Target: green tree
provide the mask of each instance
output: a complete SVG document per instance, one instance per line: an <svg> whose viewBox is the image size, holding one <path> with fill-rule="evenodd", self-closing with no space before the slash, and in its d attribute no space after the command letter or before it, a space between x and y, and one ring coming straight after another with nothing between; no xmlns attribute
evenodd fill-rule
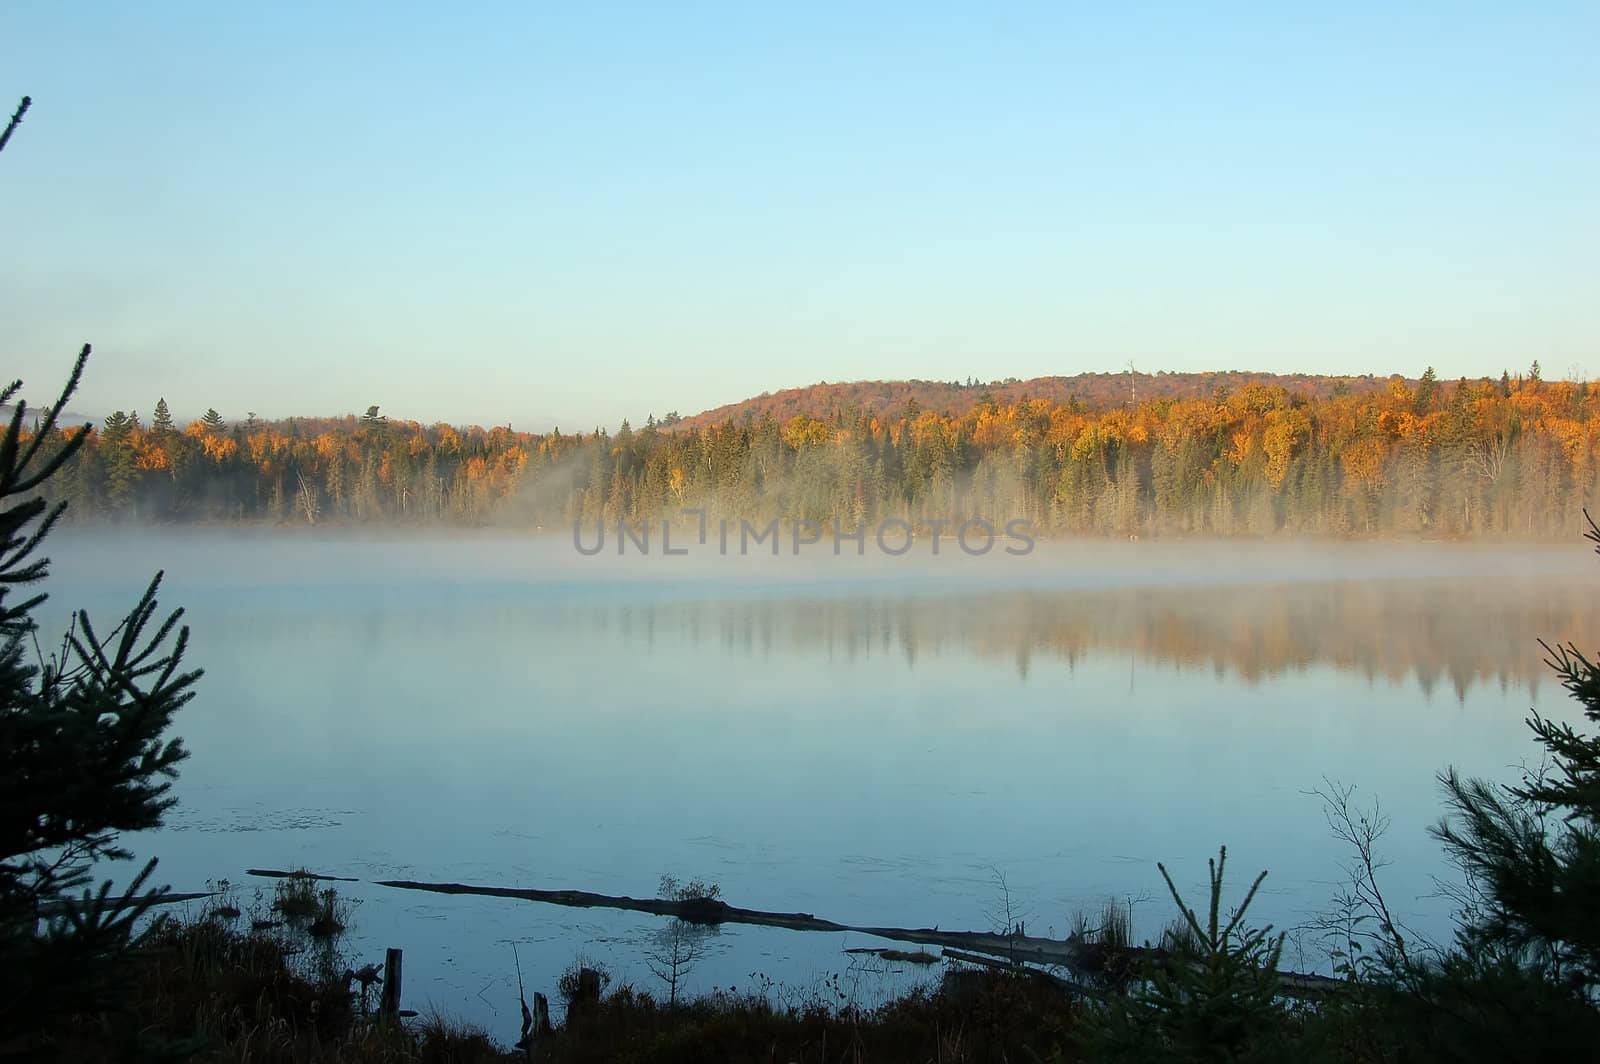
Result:
<svg viewBox="0 0 1600 1064"><path fill-rule="evenodd" d="M176 432L175 425L164 396L158 400L154 410L151 427L153 433L159 437L166 437Z"/></svg>
<svg viewBox="0 0 1600 1064"><path fill-rule="evenodd" d="M214 408L208 408L201 420L207 432L212 433L224 431L226 425L224 420Z"/></svg>
<svg viewBox="0 0 1600 1064"><path fill-rule="evenodd" d="M1437 378L1434 368L1430 365L1425 369L1414 397L1414 408L1418 414L1425 414L1430 410L1437 391Z"/></svg>
<svg viewBox="0 0 1600 1064"><path fill-rule="evenodd" d="M127 507L132 500L137 474L136 457L131 437L138 424L137 412L130 416L119 409L105 419L99 448L103 456L106 501L113 511L119 511Z"/></svg>
<svg viewBox="0 0 1600 1064"><path fill-rule="evenodd" d="M157 621L158 574L132 612L103 637L82 610L75 614L57 654L33 661L36 628L32 613L47 597L36 593L19 602L9 597L39 584L48 575L48 560L36 552L67 505L38 495L83 445L90 430L80 430L47 459L40 451L79 381L90 350L86 344L58 401L46 411L41 432L21 443L25 403L19 402L0 446L0 753L5 767L0 772L0 1028L28 1040L58 1015L98 1002L117 976L137 919L166 889L145 890L156 862L150 860L118 896L109 880L89 890L96 863L132 857L119 842L120 833L155 828L173 801L167 791L185 752L180 740L164 738L175 713L190 699L198 672L181 671L189 630L177 628L181 610ZM17 394L21 381L7 387L1 402Z"/></svg>
<svg viewBox="0 0 1600 1064"><path fill-rule="evenodd" d="M1452 769L1441 777L1452 816L1433 829L1467 875L1468 881L1480 886L1463 939L1471 950L1514 959L1590 1000L1600 996L1600 818L1600 737L1533 713L1527 723L1547 756L1542 768L1526 773L1519 785L1499 786L1480 779L1465 779ZM1600 667L1574 645L1541 644L1549 654L1548 661L1591 725L1600 725ZM1591 519L1586 537L1600 549L1600 530Z"/></svg>
<svg viewBox="0 0 1600 1064"><path fill-rule="evenodd" d="M1512 786L1464 778L1452 769L1440 776L1451 813L1433 829L1463 873L1464 884L1450 889L1461 907L1455 945L1433 957L1410 958L1392 949L1379 954L1386 969L1354 1004L1377 1059L1506 1062L1590 1059L1600 1036L1600 918L1594 903L1600 896L1600 738L1534 714L1527 722L1546 754L1545 763ZM1600 724L1600 667L1570 644L1545 647L1552 667L1591 723ZM1591 521L1588 538L1600 548L1600 532Z"/></svg>
<svg viewBox="0 0 1600 1064"><path fill-rule="evenodd" d="M1285 939L1283 933L1273 936L1271 927L1251 928L1244 923L1245 914L1267 874L1260 873L1230 917L1223 914L1222 902L1226 849L1210 862L1210 903L1204 918L1184 902L1165 866L1157 865L1180 914L1180 922L1165 937L1167 962L1146 972L1131 993L1110 997L1104 1007L1086 1016L1082 1034L1097 1060L1151 1062L1286 1062L1317 1059L1315 1049L1292 1024L1281 991L1278 970Z"/></svg>

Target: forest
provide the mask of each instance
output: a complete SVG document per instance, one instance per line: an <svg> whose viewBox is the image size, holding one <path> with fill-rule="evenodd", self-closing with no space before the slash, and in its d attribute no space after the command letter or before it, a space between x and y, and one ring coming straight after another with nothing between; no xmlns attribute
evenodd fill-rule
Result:
<svg viewBox="0 0 1600 1064"><path fill-rule="evenodd" d="M893 408L820 385L835 401L783 416L756 401L715 421L676 416L586 433L539 433L390 420L375 406L359 417L227 421L216 412L179 426L160 400L149 420L121 410L104 419L62 473L72 521L456 524L548 528L580 521L645 521L692 506L726 518L804 519L847 528L882 519L1026 518L1048 535L1094 535L1543 537L1569 534L1600 492L1600 388L1587 382L1543 380L1536 364L1524 374L1446 383L1429 370L1417 379L1358 380L1367 386L1290 387L1302 379L1221 377L1206 396L1165 393L1128 377L1120 400L1109 385L1065 398L1027 397L1019 382L953 384L945 407L924 407L915 388Z"/></svg>

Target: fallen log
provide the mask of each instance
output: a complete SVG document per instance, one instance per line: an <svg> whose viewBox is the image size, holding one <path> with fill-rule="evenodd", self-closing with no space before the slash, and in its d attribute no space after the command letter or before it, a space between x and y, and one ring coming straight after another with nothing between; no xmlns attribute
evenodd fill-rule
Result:
<svg viewBox="0 0 1600 1064"><path fill-rule="evenodd" d="M168 892L152 900L138 898L130 899L107 899L107 907L113 911L150 905L166 905L206 899L217 896L217 892L176 893ZM39 903L36 912L39 917L44 918L66 914L70 906L83 904L77 900L72 901L60 900Z"/></svg>
<svg viewBox="0 0 1600 1064"><path fill-rule="evenodd" d="M846 955L867 955L876 956L885 961L921 965L931 965L939 962L941 955L924 950L908 951L885 947L862 947L843 950Z"/></svg>
<svg viewBox="0 0 1600 1064"><path fill-rule="evenodd" d="M1070 992L1101 999L1106 996L1104 992L1065 978L1053 972L1025 965L1021 966L999 959L947 949L944 954L948 959L995 969L1024 973L1051 983L1059 988Z"/></svg>
<svg viewBox="0 0 1600 1064"><path fill-rule="evenodd" d="M549 890L396 880L376 882L377 886L446 894L498 897L582 908L607 908L680 918L688 922L710 925L729 923L828 933L853 932L900 942L963 948L1006 957L1011 960L1055 964L1070 964L1084 949L1077 941L983 932L942 931L937 928L916 929L842 924L807 913L786 913L740 908L712 898L680 900L607 895L579 890Z"/></svg>
<svg viewBox="0 0 1600 1064"><path fill-rule="evenodd" d="M258 877L284 879L295 878L322 881L345 882L360 882L358 878L328 875L313 873L304 870L292 871L265 869L247 869L245 874Z"/></svg>
<svg viewBox="0 0 1600 1064"><path fill-rule="evenodd" d="M785 913L741 908L710 897L681 900L606 895L587 891L481 886L456 883L434 883L406 880L377 881L377 886L433 893L505 898L580 908L606 908L679 918L694 923L709 925L731 923L799 931L864 934L897 942L939 946L951 957L952 950L987 955L997 968L1031 964L1080 971L1105 964L1109 948L1073 938L1055 939L1018 934L852 925L818 918L810 913ZM1344 985L1340 979L1284 971L1279 978L1286 993L1296 996L1321 995ZM1114 951L1130 962L1160 959L1164 951L1149 948L1127 947ZM1061 979L1076 992L1093 992Z"/></svg>

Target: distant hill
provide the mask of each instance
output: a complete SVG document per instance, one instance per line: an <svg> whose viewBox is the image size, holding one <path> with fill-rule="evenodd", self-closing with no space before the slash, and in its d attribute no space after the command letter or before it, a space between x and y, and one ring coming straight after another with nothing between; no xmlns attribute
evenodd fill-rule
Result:
<svg viewBox="0 0 1600 1064"><path fill-rule="evenodd" d="M63 411L56 423L63 428L68 428L94 423L96 420L70 411ZM35 418L43 416L44 408L33 406L30 402L25 428L31 429ZM0 421L8 425L14 413L14 406L10 404L0 404Z"/></svg>
<svg viewBox="0 0 1600 1064"><path fill-rule="evenodd" d="M1371 375L1342 376L1223 371L1188 373L1095 373L983 382L956 382L917 380L822 383L770 393L705 411L682 420L683 427L692 427L771 416L780 422L801 413L827 421L857 412L898 413L913 401L920 410L960 417L988 396L1002 403L1041 398L1062 404L1075 398L1092 411L1126 405L1135 394L1140 402L1154 398L1192 398L1213 395L1220 387L1233 391L1255 381L1275 385L1310 398L1325 399L1340 389L1358 393L1384 388L1388 379Z"/></svg>

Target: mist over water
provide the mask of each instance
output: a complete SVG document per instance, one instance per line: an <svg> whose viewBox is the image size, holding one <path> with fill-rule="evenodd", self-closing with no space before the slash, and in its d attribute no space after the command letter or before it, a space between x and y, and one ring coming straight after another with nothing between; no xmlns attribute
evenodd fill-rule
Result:
<svg viewBox="0 0 1600 1064"><path fill-rule="evenodd" d="M1445 935L1449 905L1431 895L1445 865L1424 830L1443 812L1433 775L1447 765L1504 780L1534 751L1522 721L1531 706L1564 720L1576 716L1541 664L1540 637L1592 647L1600 633L1592 556L1579 547L1407 544L1042 542L1031 556L835 557L825 545L800 555L578 556L567 537L369 535L199 530L170 535L67 529L52 537L51 603L40 613L44 643L76 605L109 623L159 567L169 572L163 602L188 607L192 664L208 671L175 729L191 747L166 829L132 841L179 891L241 875L246 866L649 896L662 872L716 881L731 904L865 923L986 930L999 870L1024 908L1029 932L1065 934L1074 906L1132 894L1139 935L1153 935L1170 914L1154 864L1165 860L1184 887L1203 882L1206 858L1225 842L1238 874L1271 869L1256 917L1291 929L1328 905L1344 857L1307 792L1331 776L1393 816L1384 886L1417 931ZM512 940L531 988L546 990L580 950L642 986L651 981L637 957L653 918L486 899L413 895L359 883L353 948L368 961L389 944L406 948L407 997L508 1033L517 1025ZM795 986L850 967L842 947L877 943L855 937L726 927L692 984L747 987L757 970ZM917 976L855 971L866 996ZM1290 962L1318 966L1310 939Z"/></svg>

